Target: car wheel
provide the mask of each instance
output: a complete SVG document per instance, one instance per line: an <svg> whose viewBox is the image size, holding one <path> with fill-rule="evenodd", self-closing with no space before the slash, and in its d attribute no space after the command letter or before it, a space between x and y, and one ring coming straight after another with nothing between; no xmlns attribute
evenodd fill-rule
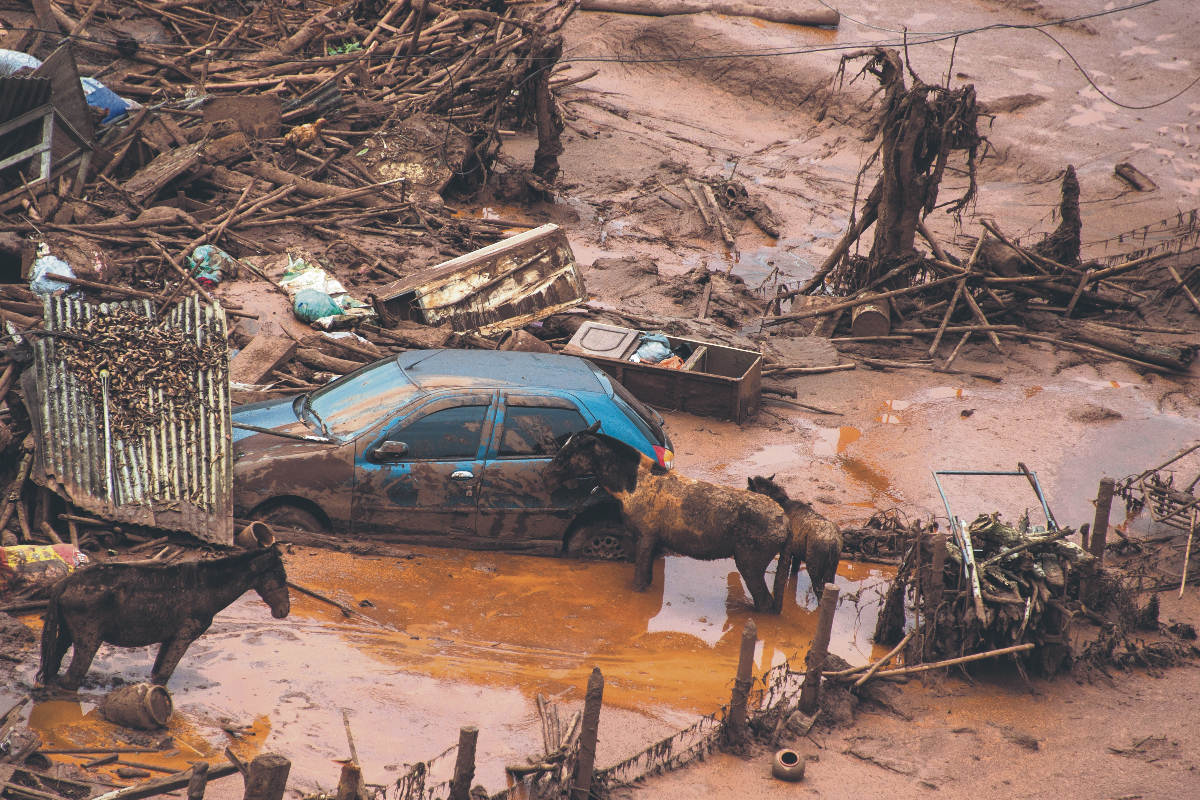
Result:
<svg viewBox="0 0 1200 800"><path fill-rule="evenodd" d="M312 513L295 505L287 504L281 504L264 511L252 513L251 518L265 523L273 529L296 529L316 533L329 533L327 527Z"/></svg>
<svg viewBox="0 0 1200 800"><path fill-rule="evenodd" d="M632 537L627 529L618 522L605 521L582 525L569 536L566 547L566 555L571 558L599 561L632 561L635 553Z"/></svg>

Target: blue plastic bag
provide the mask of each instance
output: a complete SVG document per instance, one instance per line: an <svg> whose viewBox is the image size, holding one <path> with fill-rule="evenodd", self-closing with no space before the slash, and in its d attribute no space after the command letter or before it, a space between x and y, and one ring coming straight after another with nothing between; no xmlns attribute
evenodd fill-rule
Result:
<svg viewBox="0 0 1200 800"><path fill-rule="evenodd" d="M293 307L295 316L306 323L312 323L321 318L343 314L343 310L333 299L329 294L309 287L298 292L294 299Z"/></svg>
<svg viewBox="0 0 1200 800"><path fill-rule="evenodd" d="M672 355L669 342L665 335L654 333L644 333L640 336L642 342L634 354L629 360L633 362L656 364L668 358Z"/></svg>
<svg viewBox="0 0 1200 800"><path fill-rule="evenodd" d="M82 78L81 83L84 88L87 103L91 106L104 109L109 112L102 123L109 123L124 116L131 108L137 105L119 96L113 91L94 79L88 78Z"/></svg>

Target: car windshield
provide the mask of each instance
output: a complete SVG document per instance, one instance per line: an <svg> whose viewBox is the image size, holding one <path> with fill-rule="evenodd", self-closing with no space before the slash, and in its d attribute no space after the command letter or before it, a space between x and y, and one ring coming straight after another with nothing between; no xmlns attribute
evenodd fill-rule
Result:
<svg viewBox="0 0 1200 800"><path fill-rule="evenodd" d="M354 438L406 404L421 392L398 366L395 359L387 359L367 366L329 384L311 395L308 407L324 424L330 436L343 440Z"/></svg>

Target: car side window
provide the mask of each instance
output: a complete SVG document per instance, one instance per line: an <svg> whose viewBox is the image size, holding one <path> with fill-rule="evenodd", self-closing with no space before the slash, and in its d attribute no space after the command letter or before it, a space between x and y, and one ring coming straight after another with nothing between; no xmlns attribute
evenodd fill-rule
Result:
<svg viewBox="0 0 1200 800"><path fill-rule="evenodd" d="M454 460L473 459L477 454L482 431L489 405L452 407L431 413L389 434L386 440L406 443L409 447L408 460Z"/></svg>
<svg viewBox="0 0 1200 800"><path fill-rule="evenodd" d="M587 428L588 424L578 411L571 409L535 407L510 407L505 412L503 431L497 453L498 457L521 457L554 456L571 434Z"/></svg>

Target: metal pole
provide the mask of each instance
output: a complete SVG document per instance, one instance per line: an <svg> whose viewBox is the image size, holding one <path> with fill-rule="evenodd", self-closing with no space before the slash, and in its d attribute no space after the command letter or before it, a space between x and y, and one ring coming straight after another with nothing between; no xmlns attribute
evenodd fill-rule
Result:
<svg viewBox="0 0 1200 800"><path fill-rule="evenodd" d="M813 645L806 656L806 674L802 688L799 709L805 715L812 716L818 708L821 676L829 645L834 615L840 590L833 584L825 584L819 607L818 624Z"/></svg>
<svg viewBox="0 0 1200 800"><path fill-rule="evenodd" d="M743 740L748 733L746 729L747 707L752 678L754 655L757 643L757 634L756 625L753 619L748 619L743 629L736 676L731 700L729 722L733 736Z"/></svg>

